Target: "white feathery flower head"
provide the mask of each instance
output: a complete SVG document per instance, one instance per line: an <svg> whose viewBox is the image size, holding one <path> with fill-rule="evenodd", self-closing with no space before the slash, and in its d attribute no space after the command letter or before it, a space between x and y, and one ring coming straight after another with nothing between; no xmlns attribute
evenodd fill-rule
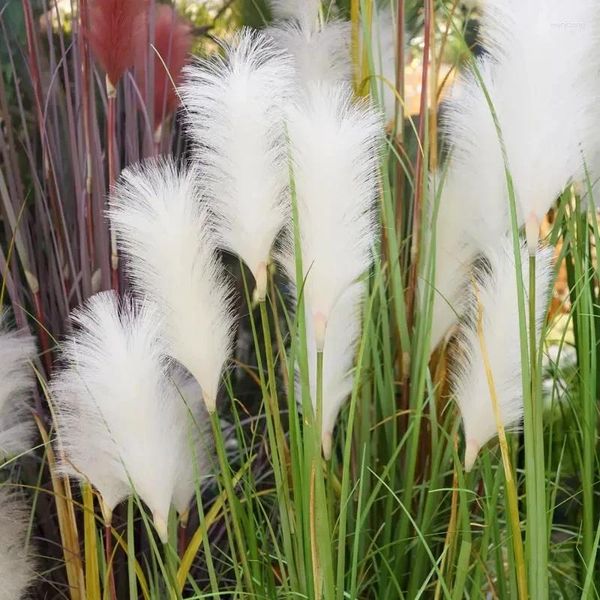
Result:
<svg viewBox="0 0 600 600"><path fill-rule="evenodd" d="M378 233L375 210L378 193L378 153L383 134L383 126L381 116L364 102L354 102L351 89L346 86L312 86L290 109L288 115L288 127L297 203L304 283L296 281L294 256L290 248L282 261L290 278L294 281L298 289L303 286L305 302L310 307L318 350L323 348L326 327L336 304L347 289L369 270Z"/></svg>
<svg viewBox="0 0 600 600"><path fill-rule="evenodd" d="M289 172L285 142L284 107L292 96L294 72L291 58L279 49L273 41L261 33L244 30L225 49L225 56L198 62L185 68L186 81L182 88L183 101L187 109L187 125L197 150L198 167L211 208L217 215L216 225L220 245L240 257L252 271L256 281L259 298L263 299L266 293L267 269L274 241L289 219L289 203L288 192Z"/></svg>
<svg viewBox="0 0 600 600"><path fill-rule="evenodd" d="M505 428L519 427L523 414L523 397L520 344L520 330L515 259L511 240L505 237L496 249L487 251L483 264L474 277L468 297L466 309L466 320L461 325L457 338L458 347L452 377L455 395L462 417L466 444L465 467L470 470L480 449L497 434L496 419L486 373L486 363L477 326L477 319L481 314L481 331L488 357L497 397L500 417ZM553 273L551 248L542 248L536 254L536 329L539 335L547 313ZM523 245L521 249L522 278L524 287L528 289L529 265L527 248Z"/></svg>
<svg viewBox="0 0 600 600"><path fill-rule="evenodd" d="M351 286L341 297L332 313L326 332L323 353L323 385L322 440L323 452L326 459L331 457L334 428L340 411L352 391L354 383L353 367L358 342L361 332L361 310L366 290L365 284L360 282ZM314 410L316 411L317 385L316 377L317 349L314 326L309 317L306 327L311 395ZM304 310L308 316L312 312L307 305Z"/></svg>
<svg viewBox="0 0 600 600"><path fill-rule="evenodd" d="M210 215L197 183L197 173L187 168L180 168L170 159L148 160L140 165L126 169L114 190L109 213L112 224L117 234L121 250L128 257L127 267L139 296L153 299L160 315L169 354L183 365L196 379L202 389L204 400L209 411L214 411L222 372L231 352L234 321L230 289L216 253L216 242Z"/></svg>
<svg viewBox="0 0 600 600"><path fill-rule="evenodd" d="M27 450L31 441L33 426L31 419L27 419L26 411L27 407L26 402L35 384L34 372L30 363L36 354L36 348L34 340L30 335L19 332L9 330L6 325L7 314L0 313L0 462L7 456L21 453Z"/></svg>
<svg viewBox="0 0 600 600"><path fill-rule="evenodd" d="M294 21L285 21L268 28L266 32L276 43L279 47L291 55L294 63L297 83L300 88L305 88L318 83L350 83L352 79L351 40L351 32L350 21L332 20L317 27L308 28L300 22Z"/></svg>
<svg viewBox="0 0 600 600"><path fill-rule="evenodd" d="M64 365L51 384L51 391L56 411L58 448L62 472L75 478L88 480L100 493L109 518L118 503L135 491L152 512L157 531L162 539L166 540L169 509L173 501L180 512L186 511L194 488L188 484L193 472L195 438L184 434L192 423L202 417L200 394L180 394L167 373L168 365L161 338L161 315L154 305L148 302L135 306L131 298L126 298L120 303L113 292L105 292L94 296L71 317L75 328L63 345L62 354ZM189 495L185 501L184 491Z"/></svg>
<svg viewBox="0 0 600 600"><path fill-rule="evenodd" d="M600 41L597 33L600 26L600 5L590 0L563 1L559 0L487 0L484 5L481 31L487 54L476 63L483 83L494 107L506 150L506 156L514 185L520 224L529 223L528 244L536 249L539 225L552 204L569 183L580 176L583 169L583 152L592 134L589 127L590 117L598 115L597 73L600 67ZM450 102L446 128L452 143L452 159L462 166L471 182L465 193L464 204L479 203L486 209L491 203L504 206L506 231L508 227L508 197L501 147L488 102L478 78L472 70L462 77Z"/></svg>
<svg viewBox="0 0 600 600"><path fill-rule="evenodd" d="M295 20L304 28L313 29L318 21L321 4L321 0L270 0L271 9L275 18L279 20Z"/></svg>
<svg viewBox="0 0 600 600"><path fill-rule="evenodd" d="M472 272L472 265L479 254L505 236L508 230L507 204L508 200L488 202L484 190L493 190L496 185L500 189L506 182L494 181L491 175L487 179L465 173L467 169L451 160L444 173L431 178L432 197L439 195L439 203L435 229L435 278L433 296L433 311L430 344L431 351L437 347L452 326L457 323L464 307L462 298ZM476 197L475 185L481 185L482 195ZM420 287L432 285L431 282L420 282ZM429 231L433 235L433 226Z"/></svg>
<svg viewBox="0 0 600 600"><path fill-rule="evenodd" d="M173 497L173 504L179 514L186 515L190 502L196 492L198 485L213 475L215 466L214 441L211 430L210 419L204 403L201 401L202 391L195 379L180 369L176 369L169 375L176 390L177 408L181 413L180 419L183 425L180 433L184 438L189 450L189 457L179 462Z"/></svg>
<svg viewBox="0 0 600 600"><path fill-rule="evenodd" d="M0 486L0 600L22 600L33 582L35 575L31 558L26 549L27 519L27 509L16 493L8 491L5 486Z"/></svg>
<svg viewBox="0 0 600 600"><path fill-rule="evenodd" d="M525 227L529 250L535 253L539 235L539 225L555 200L571 182L583 179L584 161L595 165L598 143L592 123L597 123L600 100L597 90L597 74L600 70L600 4L589 0L566 2L559 0L487 0L483 4L483 20L480 29L487 52L455 84L446 105L444 127L449 144L449 157L437 220L435 301L433 320L432 349L457 319L456 308L471 264L481 252L510 230L509 200L505 166L509 167L515 192L518 224ZM506 150L507 166L485 90L493 106Z"/></svg>

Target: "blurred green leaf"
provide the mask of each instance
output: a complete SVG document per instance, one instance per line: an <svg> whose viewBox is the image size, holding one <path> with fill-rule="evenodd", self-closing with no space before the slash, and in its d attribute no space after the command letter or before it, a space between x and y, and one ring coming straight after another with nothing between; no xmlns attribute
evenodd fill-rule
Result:
<svg viewBox="0 0 600 600"><path fill-rule="evenodd" d="M242 24L246 26L257 27L262 27L271 21L272 17L268 2L265 0L241 0L241 8Z"/></svg>

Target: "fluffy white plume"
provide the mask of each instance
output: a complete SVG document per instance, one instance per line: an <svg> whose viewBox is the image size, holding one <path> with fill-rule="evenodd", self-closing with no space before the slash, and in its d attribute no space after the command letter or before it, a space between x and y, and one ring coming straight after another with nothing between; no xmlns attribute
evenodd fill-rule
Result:
<svg viewBox="0 0 600 600"><path fill-rule="evenodd" d="M561 192L570 182L581 178L584 150L593 156L597 141L592 139L599 103L596 81L600 65L599 31L600 25L600 4L589 0L566 2L562 0L486 0L481 30L487 52L476 65L495 110L504 141L516 196L519 225L527 224L527 236L530 249L535 250L541 220ZM456 319L447 303L454 304L465 284L464 269L488 244L510 229L508 196L504 161L498 136L486 97L474 70L470 70L457 81L447 105L445 127L451 154L437 222L436 301L432 347L436 344Z"/></svg>
<svg viewBox="0 0 600 600"><path fill-rule="evenodd" d="M201 400L202 396L201 388L194 378L181 370L175 370L171 375L171 380L176 390L177 407L181 412L181 422L185 421L184 427L179 434L184 437L189 449L189 456L178 464L178 468L173 497L173 504L179 513L185 515L189 507L190 500L196 492L199 483L212 475L216 464L214 454L214 439L212 435L210 421L205 405Z"/></svg>
<svg viewBox="0 0 600 600"><path fill-rule="evenodd" d="M0 600L21 600L32 583L34 578L34 572L32 562L26 550L27 516L26 509L18 497L3 487L0 488Z"/></svg>
<svg viewBox="0 0 600 600"><path fill-rule="evenodd" d="M35 342L31 336L8 330L6 326L6 314L0 314L0 461L6 456L24 452L30 445L33 429L31 419L27 419L26 410L26 403L27 397L31 392L35 382L33 370L31 364L36 351Z"/></svg>
<svg viewBox="0 0 600 600"><path fill-rule="evenodd" d="M321 0L270 0L270 3L274 17L279 20L294 20L301 24L304 28L313 29L316 25L319 16L319 12L321 5Z"/></svg>
<svg viewBox="0 0 600 600"><path fill-rule="evenodd" d="M361 308L366 290L364 283L356 283L343 294L332 313L326 332L323 354L323 394L322 439L323 450L325 458L329 459L331 455L333 433L338 414L352 391L354 382L353 369L357 343L361 333ZM313 322L308 317L306 330L308 351L311 397L316 412L317 384L316 378L317 348ZM308 316L312 312L307 305L305 310Z"/></svg>
<svg viewBox="0 0 600 600"><path fill-rule="evenodd" d="M470 470L481 447L497 434L496 420L486 374L485 363L477 327L478 311L481 311L483 337L488 355L502 421L506 428L519 426L523 413L522 376L521 372L520 331L516 277L516 269L512 242L506 237L495 251L489 251L486 256L487 263L479 270L471 284L466 311L467 318L460 328L457 338L458 345L453 373L454 392L461 412L466 443L465 468ZM536 256L536 324L538 336L547 313L553 271L551 248L539 249ZM523 286L527 292L529 282L528 251L523 245L521 253Z"/></svg>
<svg viewBox="0 0 600 600"><path fill-rule="evenodd" d="M197 176L193 171L178 167L169 159L150 161L124 171L111 199L110 218L118 236L121 249L128 259L127 266L139 295L153 299L161 315L170 355L187 368L200 384L208 410L214 412L222 371L231 351L233 324L230 289L217 256L214 235L208 210L197 185Z"/></svg>
<svg viewBox="0 0 600 600"><path fill-rule="evenodd" d="M600 4L589 0L577 0L570 2L559 0L489 0L485 2L481 30L489 57L482 58L478 65L486 88L496 111L506 148L509 166L514 182L521 224L533 216L539 224L557 197L571 180L580 174L583 168L582 149L592 134L589 130L590 114L597 114L598 95L596 81L600 65L598 32L600 25ZM507 206L503 158L489 107L479 83L473 73L468 73L461 83L461 95L452 100L449 125L454 147L454 157L485 181L484 176L490 176L489 199Z"/></svg>
<svg viewBox="0 0 600 600"><path fill-rule="evenodd" d="M93 296L84 307L73 314L74 330L63 346L64 367L53 380L51 390L56 409L59 451L62 472L77 478L89 480L99 492L109 512L134 490L152 511L157 531L162 539L166 539L166 525L170 506L173 501L180 512L185 512L193 491L190 481L194 478L199 460L193 455L203 456L198 444L201 433L187 435L202 417L200 394L189 394L184 384L180 392L169 377L161 337L161 316L153 304L146 302L136 307L128 297L120 305L114 293L108 292Z"/></svg>
<svg viewBox="0 0 600 600"><path fill-rule="evenodd" d="M292 95L294 72L291 58L286 55L265 35L245 30L226 49L226 56L209 61L200 61L186 69L186 82L182 89L189 130L197 147L197 155L211 208L219 217L216 223L221 244L228 250L241 257L255 276L259 296L263 299L266 292L267 269L274 240L289 219L289 206L287 188L289 180L283 114L284 106Z"/></svg>
<svg viewBox="0 0 600 600"><path fill-rule="evenodd" d="M313 86L288 112L288 128L296 190L304 280L304 298L311 311L318 349L322 349L326 327L335 306L343 293L369 269L373 258L373 249L377 236L377 226L374 212L378 190L378 152L383 133L382 118L366 104L353 102L352 93L348 86ZM282 260L289 276L295 281L295 264L293 256L289 255Z"/></svg>
<svg viewBox="0 0 600 600"><path fill-rule="evenodd" d="M470 247L466 244L461 244L458 238L455 245L444 246L440 241L436 251L436 269L433 296L433 306L430 339L430 351L434 350L442 341L447 334L459 320L463 306L462 297L472 269L473 254ZM420 288L430 287L431 282L420 283Z"/></svg>
<svg viewBox="0 0 600 600"><path fill-rule="evenodd" d="M294 60L297 84L301 87L306 87L319 82L336 83L350 82L352 78L352 67L350 46L351 38L349 22L333 20L322 25L308 27L301 22L289 21L279 23L275 26L267 29L267 33L273 38L277 45L291 55Z"/></svg>
<svg viewBox="0 0 600 600"><path fill-rule="evenodd" d="M438 345L451 327L458 321L464 305L463 298L465 287L468 286L473 264L479 254L505 236L509 228L507 213L508 199L501 198L488 202L486 193L493 185L492 180L483 178L467 173L467 168L451 160L441 181L432 176L430 188L432 199L440 194L437 218L435 225L435 277L433 297L433 314L430 346L432 350ZM475 185L481 186L481 195L474 189ZM420 282L422 287L432 285L431 282ZM433 237L434 229L433 225L428 231Z"/></svg>

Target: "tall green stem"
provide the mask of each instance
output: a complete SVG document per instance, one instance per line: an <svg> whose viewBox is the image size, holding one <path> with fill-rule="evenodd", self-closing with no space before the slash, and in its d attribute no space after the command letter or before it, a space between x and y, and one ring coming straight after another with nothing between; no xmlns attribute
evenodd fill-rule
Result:
<svg viewBox="0 0 600 600"><path fill-rule="evenodd" d="M321 449L323 403L323 352L318 350L316 364L316 408L312 430L314 440L306 439L305 443L312 444L310 467L311 477L311 541L315 598L334 598L335 591L329 511L324 476L323 462ZM311 429L307 429L310 435Z"/></svg>
<svg viewBox="0 0 600 600"><path fill-rule="evenodd" d="M527 525L529 576L529 589L535 592L536 598L544 599L548 597L548 546L546 504L544 444L543 435L543 407L539 383L538 346L536 316L536 255L529 255L529 337L530 377L531 385L529 397L525 400L525 440Z"/></svg>
<svg viewBox="0 0 600 600"><path fill-rule="evenodd" d="M317 352L316 377L316 444L320 451L322 439L323 421L323 350Z"/></svg>
<svg viewBox="0 0 600 600"><path fill-rule="evenodd" d="M253 579L248 565L246 547L239 520L239 503L234 490L229 463L228 463L218 414L215 410L210 416L218 459L223 482L228 499L230 508L231 519L233 526L236 543L238 547L238 556L242 564L245 581L249 593L253 593L254 590Z"/></svg>
<svg viewBox="0 0 600 600"><path fill-rule="evenodd" d="M292 538L292 533L295 529L293 510L290 503L290 494L286 460L288 452L277 399L277 392L275 368L272 346L272 340L266 303L265 299L259 303L267 367L267 382L265 382L262 362L258 356L261 384L265 401L265 407L268 433L270 440L274 476L275 476L285 551L290 560L288 566L292 586L298 590L298 570L294 560L290 559L294 556Z"/></svg>
<svg viewBox="0 0 600 600"><path fill-rule="evenodd" d="M260 301L260 311L265 349L265 353L267 365L267 374L268 380L265 392L267 408L273 421L279 459L283 461L286 455L286 444L284 432L277 402L277 390L275 368L272 344L271 332L267 310L266 301Z"/></svg>

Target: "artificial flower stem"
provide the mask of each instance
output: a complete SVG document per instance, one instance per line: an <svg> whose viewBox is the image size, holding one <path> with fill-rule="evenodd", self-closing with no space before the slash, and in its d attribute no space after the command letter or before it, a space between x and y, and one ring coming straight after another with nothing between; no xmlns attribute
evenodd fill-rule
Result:
<svg viewBox="0 0 600 600"><path fill-rule="evenodd" d="M520 598L528 598L526 567L524 557L523 545L519 515L518 498L516 483L514 478L507 438L502 418L498 396L483 329L483 309L479 300L479 296L476 290L478 306L477 315L477 331L485 369L487 382L496 421L505 479L507 500L509 511L509 521L512 534L512 539L516 565L517 584Z"/></svg>
<svg viewBox="0 0 600 600"><path fill-rule="evenodd" d="M535 590L541 599L548 596L548 558L545 480L545 465L543 431L543 408L538 383L539 376L536 313L536 255L529 254L529 347L531 391L526 401L525 414L525 446L526 464L534 468L526 468L527 521L529 525L528 542L530 573L529 585L531 590Z"/></svg>
<svg viewBox="0 0 600 600"><path fill-rule="evenodd" d="M238 517L238 511L236 507L238 500L233 486L230 467L227 459L218 411L210 411L210 416L220 470L227 497L228 497L231 517L238 550L238 555L242 564L244 576L248 590L253 591L254 587L246 555L246 547L242 533Z"/></svg>
<svg viewBox="0 0 600 600"><path fill-rule="evenodd" d="M111 600L117 600L113 564L113 554L112 531L112 527L110 522L105 522L104 529L104 542L106 566L106 583L108 590L109 596Z"/></svg>

